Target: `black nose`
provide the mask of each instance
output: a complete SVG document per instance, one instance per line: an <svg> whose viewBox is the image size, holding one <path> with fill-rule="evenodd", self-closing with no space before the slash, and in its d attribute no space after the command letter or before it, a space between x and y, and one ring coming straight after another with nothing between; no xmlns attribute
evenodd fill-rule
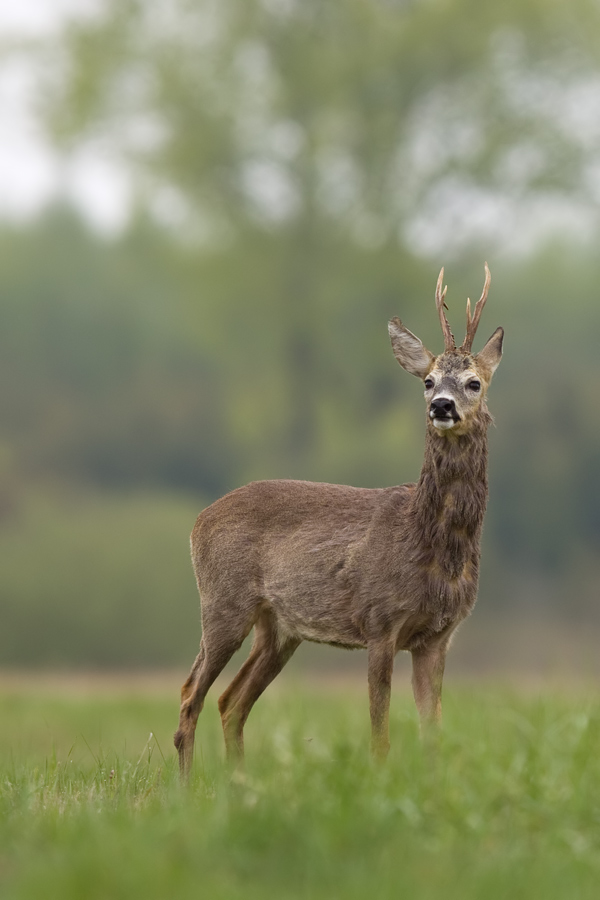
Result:
<svg viewBox="0 0 600 900"><path fill-rule="evenodd" d="M431 403L430 409L434 416L442 418L447 417L456 417L456 409L454 400L449 398L440 397L433 400Z"/></svg>

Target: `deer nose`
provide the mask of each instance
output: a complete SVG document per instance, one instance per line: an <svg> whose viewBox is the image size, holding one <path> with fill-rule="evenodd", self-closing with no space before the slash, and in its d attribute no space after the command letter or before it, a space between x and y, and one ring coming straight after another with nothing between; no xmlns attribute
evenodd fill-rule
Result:
<svg viewBox="0 0 600 900"><path fill-rule="evenodd" d="M455 402L453 399L445 397L439 397L432 400L430 407L430 418L457 418Z"/></svg>

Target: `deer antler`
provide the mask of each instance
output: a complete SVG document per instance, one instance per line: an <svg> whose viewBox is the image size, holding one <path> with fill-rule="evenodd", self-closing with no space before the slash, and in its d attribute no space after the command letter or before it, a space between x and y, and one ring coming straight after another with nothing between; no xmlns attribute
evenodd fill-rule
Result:
<svg viewBox="0 0 600 900"><path fill-rule="evenodd" d="M472 317L471 314L471 306L470 299L467 299L467 326L466 335L460 350L470 352L477 329L483 308L487 300L488 291L491 280L491 275L486 261L485 266L485 280L482 294L480 298L477 302Z"/></svg>
<svg viewBox="0 0 600 900"><path fill-rule="evenodd" d="M447 286L442 290L443 277L444 273L444 268L442 267L437 281L435 298L445 343L445 352L457 349L456 348L455 340L443 308L447 308L445 301L445 297L447 290Z"/></svg>

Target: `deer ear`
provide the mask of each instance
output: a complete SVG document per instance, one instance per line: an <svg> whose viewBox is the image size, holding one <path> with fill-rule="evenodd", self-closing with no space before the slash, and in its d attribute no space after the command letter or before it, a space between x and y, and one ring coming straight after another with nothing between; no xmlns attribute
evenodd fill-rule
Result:
<svg viewBox="0 0 600 900"><path fill-rule="evenodd" d="M479 353L475 357L476 362L481 364L485 367L489 369L492 375L500 363L502 355L502 351L504 332L503 328L499 327L496 330Z"/></svg>
<svg viewBox="0 0 600 900"><path fill-rule="evenodd" d="M404 326L399 318L395 317L387 324L394 354L399 364L408 372L420 378L424 377L430 370L434 357L417 337Z"/></svg>

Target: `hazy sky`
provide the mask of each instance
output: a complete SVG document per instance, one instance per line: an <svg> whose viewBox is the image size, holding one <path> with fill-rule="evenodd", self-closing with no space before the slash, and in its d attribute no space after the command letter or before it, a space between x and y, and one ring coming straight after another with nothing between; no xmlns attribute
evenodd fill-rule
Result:
<svg viewBox="0 0 600 900"><path fill-rule="evenodd" d="M46 36L59 28L67 16L84 14L93 8L93 0L0 0L0 45L4 50L0 74L0 218L25 219L34 215L59 192L67 195L101 229L113 230L123 224L127 217L128 185L123 173L95 147L82 150L68 162L54 151L44 136L37 121L33 99L35 84L45 73L35 70L18 48L19 41Z"/></svg>

